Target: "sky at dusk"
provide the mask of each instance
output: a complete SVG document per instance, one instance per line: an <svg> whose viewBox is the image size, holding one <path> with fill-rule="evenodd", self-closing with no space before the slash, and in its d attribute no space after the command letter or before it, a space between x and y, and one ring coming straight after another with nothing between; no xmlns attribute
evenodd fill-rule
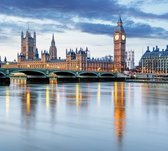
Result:
<svg viewBox="0 0 168 151"><path fill-rule="evenodd" d="M114 48L113 41L113 35L119 15L121 15L127 36L127 43L126 50L135 50L135 60L137 64L143 52L145 52L147 46L149 45L152 50L152 46L158 45L160 49L164 49L168 43L168 0L103 0L0 0L0 54L3 59L6 55L8 60L13 60L17 58L17 52L20 52L20 35L21 31L25 32L27 29L29 24L30 31L37 33L37 47L39 51L44 50L49 50L50 45L53 32L55 36L56 46L58 50L58 56L65 59L65 50L72 48L84 48L88 47L91 52L91 57L102 57L106 55L113 55Z"/></svg>

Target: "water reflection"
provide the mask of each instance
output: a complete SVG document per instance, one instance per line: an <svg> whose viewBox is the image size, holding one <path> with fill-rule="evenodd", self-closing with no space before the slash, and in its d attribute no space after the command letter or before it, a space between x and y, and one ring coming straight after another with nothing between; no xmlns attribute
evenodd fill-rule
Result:
<svg viewBox="0 0 168 151"><path fill-rule="evenodd" d="M79 104L80 102L78 101L81 101L80 92L79 83L77 83L76 86L76 94L75 92L76 96L76 110L78 110Z"/></svg>
<svg viewBox="0 0 168 151"><path fill-rule="evenodd" d="M147 115L152 117L157 119L156 120L157 122L159 118L157 117L161 114L159 113L164 111L162 107L164 106L168 106L167 95L168 94L167 91L167 84L156 84L152 83L154 84L145 84L141 85L142 89L142 100L143 100L142 102Z"/></svg>
<svg viewBox="0 0 168 151"><path fill-rule="evenodd" d="M2 142L6 136L6 145L10 144L10 150L18 150L14 145L11 147L12 142L20 147L24 146L24 149L20 149L20 150L53 151L57 150L61 151L74 150L72 151L101 150L122 150L126 151L139 150L166 151L168 150L166 137L168 136L167 130L168 124L168 85L152 84L126 83L79 83L73 84L67 83L63 84L39 85L17 85L13 84L8 87L0 87L0 107L1 105L0 113L1 117L0 122L0 150L6 150L1 148ZM128 120L130 124L126 124ZM18 140L16 144L14 140ZM114 121L112 125L112 120Z"/></svg>
<svg viewBox="0 0 168 151"><path fill-rule="evenodd" d="M22 125L22 126L29 129L29 128L33 128L35 126L36 120L36 113L37 105L38 93L34 91L32 91L30 87L26 87L26 90L22 92L21 97L21 113L22 121L21 119Z"/></svg>
<svg viewBox="0 0 168 151"><path fill-rule="evenodd" d="M55 98L56 96L57 104L58 108L57 108L59 111L60 99L60 94L58 86L58 84L56 84L55 87L55 93L53 94L57 95L53 97Z"/></svg>
<svg viewBox="0 0 168 151"><path fill-rule="evenodd" d="M45 92L46 96L45 99L46 97L45 101L46 99L46 106L47 112L49 108L50 96L49 98L50 95L49 90L49 86L46 86L46 94Z"/></svg>
<svg viewBox="0 0 168 151"><path fill-rule="evenodd" d="M97 101L98 107L100 105L101 97L101 83L99 81L97 88Z"/></svg>
<svg viewBox="0 0 168 151"><path fill-rule="evenodd" d="M49 87L47 84L46 89L46 107L50 109L51 119L51 123L53 126L55 122L56 114L57 110L59 110L59 101L60 103L59 94L58 85L53 84Z"/></svg>
<svg viewBox="0 0 168 151"><path fill-rule="evenodd" d="M30 99L31 95L30 94L30 89L28 87L26 95L26 109L27 113L30 113L30 104L31 106L30 102L31 104Z"/></svg>
<svg viewBox="0 0 168 151"><path fill-rule="evenodd" d="M27 81L26 83L26 78L22 77L18 78L11 78L10 80L12 84L13 84L22 85L20 86L26 85Z"/></svg>
<svg viewBox="0 0 168 151"><path fill-rule="evenodd" d="M10 91L9 87L6 87L6 112L8 115L9 110L10 96Z"/></svg>
<svg viewBox="0 0 168 151"><path fill-rule="evenodd" d="M87 91L89 91L87 87L82 85L83 84L76 83L75 85L73 84L74 85L69 85L69 88L68 86L66 90L65 94L66 92L67 104L69 106L74 106L76 107L76 111L80 110L79 109L79 107L87 107L88 105L89 96L89 92ZM88 84L87 86L89 86Z"/></svg>
<svg viewBox="0 0 168 151"><path fill-rule="evenodd" d="M122 145L123 135L124 137L125 123L125 119L126 115L125 110L125 83L119 83L115 82L114 85L114 117L115 133L116 137L119 144Z"/></svg>

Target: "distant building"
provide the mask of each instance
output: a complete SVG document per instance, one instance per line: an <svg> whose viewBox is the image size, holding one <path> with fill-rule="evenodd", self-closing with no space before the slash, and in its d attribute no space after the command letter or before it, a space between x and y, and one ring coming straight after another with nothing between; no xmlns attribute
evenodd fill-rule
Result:
<svg viewBox="0 0 168 151"><path fill-rule="evenodd" d="M130 50L131 51L127 51L126 54L126 68L130 70L135 68L134 57L134 51Z"/></svg>
<svg viewBox="0 0 168 151"><path fill-rule="evenodd" d="M142 72L145 73L153 73L158 74L156 73L161 74L159 73L163 74L166 73L167 75L168 71L168 44L165 50L163 48L160 52L160 49L157 47L159 46L153 47L153 50L150 50L149 46L148 46L146 51L141 58L140 63L140 67Z"/></svg>

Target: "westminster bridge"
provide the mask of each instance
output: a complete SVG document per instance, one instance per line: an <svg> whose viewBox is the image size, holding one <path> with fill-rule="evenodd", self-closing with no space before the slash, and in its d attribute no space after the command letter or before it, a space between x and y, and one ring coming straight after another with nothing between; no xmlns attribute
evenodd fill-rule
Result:
<svg viewBox="0 0 168 151"><path fill-rule="evenodd" d="M50 83L50 80L54 80L58 82L87 82L106 81L111 81L120 80L124 79L120 77L116 74L118 73L108 72L104 72L98 71L100 72L90 71L74 71L70 70L44 69L20 68L0 68L0 83L1 85L6 84L10 84L10 80L13 79L25 78L26 79L26 83L30 83L34 84L37 83L39 84ZM26 76L20 76L15 74L18 73L22 73Z"/></svg>

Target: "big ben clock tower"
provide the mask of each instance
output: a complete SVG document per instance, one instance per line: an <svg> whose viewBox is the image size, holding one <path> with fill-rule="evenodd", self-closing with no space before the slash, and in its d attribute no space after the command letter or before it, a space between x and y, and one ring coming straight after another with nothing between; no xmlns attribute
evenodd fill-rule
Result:
<svg viewBox="0 0 168 151"><path fill-rule="evenodd" d="M119 19L117 23L117 28L115 29L114 36L114 69L117 71L122 72L124 71L126 67L125 58L126 40L126 34L122 24L123 24L120 16Z"/></svg>

